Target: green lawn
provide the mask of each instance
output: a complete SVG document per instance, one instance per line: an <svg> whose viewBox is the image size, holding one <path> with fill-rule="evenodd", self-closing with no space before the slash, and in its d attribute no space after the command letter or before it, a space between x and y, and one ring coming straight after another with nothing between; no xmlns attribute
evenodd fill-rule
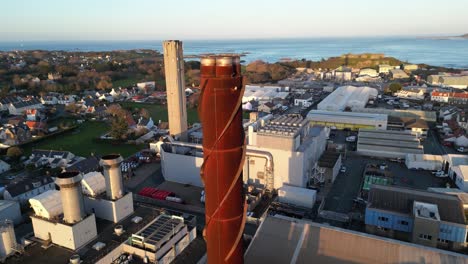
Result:
<svg viewBox="0 0 468 264"><path fill-rule="evenodd" d="M28 145L25 149L25 152L28 156L32 149L48 149L69 151L76 155L87 157L93 153L101 155L112 153L118 153L125 157L129 156L144 148L144 145L140 145L122 144L114 145L110 143L102 142L96 142L93 140L108 131L109 127L107 123L87 121L78 128L70 132L46 139L37 143Z"/></svg>
<svg viewBox="0 0 468 264"><path fill-rule="evenodd" d="M168 115L167 108L165 105L161 105L149 103L122 102L124 103L121 103L122 107L126 107L137 108L139 109L144 108L149 111L151 116L155 123L156 123L160 120L167 122L168 120ZM192 124L196 122L199 122L198 114L196 109L187 108L188 122Z"/></svg>

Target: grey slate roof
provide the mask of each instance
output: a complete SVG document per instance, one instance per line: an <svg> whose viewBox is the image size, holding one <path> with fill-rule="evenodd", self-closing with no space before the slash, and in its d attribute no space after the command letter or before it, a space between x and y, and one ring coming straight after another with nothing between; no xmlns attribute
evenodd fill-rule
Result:
<svg viewBox="0 0 468 264"><path fill-rule="evenodd" d="M441 220L465 225L466 221L464 213L463 202L457 197L452 195L407 188L378 185L372 185L370 189L368 199L370 208L374 208L383 210L392 211L405 214L411 214L413 209L413 202L416 201L427 203L436 204L438 207L439 213Z"/></svg>
<svg viewBox="0 0 468 264"><path fill-rule="evenodd" d="M41 181L41 186L54 182L52 178L47 176L43 176L45 177L26 179L13 184L11 184L5 187L6 191L8 191L12 197L16 197L31 190L36 189L33 185L34 181L35 182Z"/></svg>

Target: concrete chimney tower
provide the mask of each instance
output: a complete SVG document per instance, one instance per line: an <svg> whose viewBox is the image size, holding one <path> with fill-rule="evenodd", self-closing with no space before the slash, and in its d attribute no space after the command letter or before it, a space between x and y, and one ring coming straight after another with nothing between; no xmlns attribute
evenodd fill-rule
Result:
<svg viewBox="0 0 468 264"><path fill-rule="evenodd" d="M72 171L68 172L64 172L59 175L58 176L55 182L60 188L60 191L63 209L64 217L64 221L69 224L73 224L82 220L85 216L85 212L83 199L81 182L82 178L82 174L76 171Z"/></svg>
<svg viewBox="0 0 468 264"><path fill-rule="evenodd" d="M106 155L101 158L100 164L104 169L104 174L106 186L106 194L109 200L116 200L121 198L124 194L122 176L121 172L120 165L123 160L122 156L115 154L109 154L111 155Z"/></svg>
<svg viewBox="0 0 468 264"><path fill-rule="evenodd" d="M186 130L187 132L187 114L186 107L185 82L183 52L182 42L177 40L169 40L163 42L164 61L165 69L166 86L169 126L170 133L183 141L187 140Z"/></svg>

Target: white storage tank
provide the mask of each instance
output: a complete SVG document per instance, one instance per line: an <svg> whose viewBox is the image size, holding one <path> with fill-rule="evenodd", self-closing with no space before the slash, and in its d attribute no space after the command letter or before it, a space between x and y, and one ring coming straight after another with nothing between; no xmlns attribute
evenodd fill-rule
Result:
<svg viewBox="0 0 468 264"><path fill-rule="evenodd" d="M0 259L4 260L5 258L14 253L15 250L17 245L14 229L13 222L9 220L5 220L0 223Z"/></svg>
<svg viewBox="0 0 468 264"><path fill-rule="evenodd" d="M296 187L287 185L283 185L282 187L278 189L278 198L279 202L289 204L306 208L313 208L316 200L316 191L304 188Z"/></svg>

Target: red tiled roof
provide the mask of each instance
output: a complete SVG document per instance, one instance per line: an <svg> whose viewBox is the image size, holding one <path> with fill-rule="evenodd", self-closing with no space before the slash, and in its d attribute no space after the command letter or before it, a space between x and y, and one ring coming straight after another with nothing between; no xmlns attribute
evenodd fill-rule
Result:
<svg viewBox="0 0 468 264"><path fill-rule="evenodd" d="M30 129L44 129L48 126L47 125L45 122L33 121L27 121L26 124Z"/></svg>
<svg viewBox="0 0 468 264"><path fill-rule="evenodd" d="M464 98L468 98L468 93L458 93L440 92L435 91L431 93L431 96L446 97Z"/></svg>

